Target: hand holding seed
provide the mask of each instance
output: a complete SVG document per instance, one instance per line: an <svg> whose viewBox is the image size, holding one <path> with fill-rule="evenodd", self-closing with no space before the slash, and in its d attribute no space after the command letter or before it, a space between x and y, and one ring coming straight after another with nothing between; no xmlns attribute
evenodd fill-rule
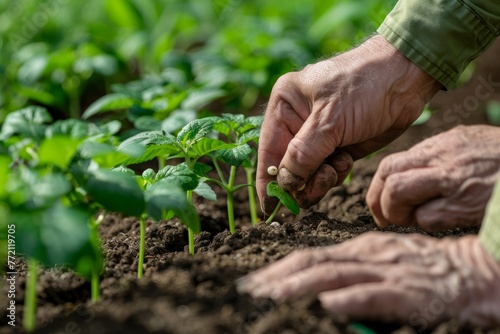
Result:
<svg viewBox="0 0 500 334"><path fill-rule="evenodd" d="M266 196L266 185L276 177L267 172L269 165L278 167L277 180L280 186L295 196L300 206L306 208L317 203L332 187L340 185L350 172L354 160L361 158L385 146L405 131L419 115L428 101L442 86L410 61L380 36L375 36L357 48L336 57L308 66L301 71L286 74L279 79L273 88L262 126L259 145L256 187L263 211L270 214L277 203Z"/></svg>

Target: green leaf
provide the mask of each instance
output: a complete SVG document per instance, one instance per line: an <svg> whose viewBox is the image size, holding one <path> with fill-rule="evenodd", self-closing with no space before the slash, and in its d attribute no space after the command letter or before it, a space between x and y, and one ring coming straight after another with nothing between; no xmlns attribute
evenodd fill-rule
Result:
<svg viewBox="0 0 500 334"><path fill-rule="evenodd" d="M182 109L191 110L198 110L205 106L211 102L221 97L225 96L225 91L220 89L201 89L203 90L192 91L187 97L181 104Z"/></svg>
<svg viewBox="0 0 500 334"><path fill-rule="evenodd" d="M173 184L180 187L185 191L192 190L196 188L198 184L198 176L193 172L189 170L185 163L173 166L166 166L160 170L158 172L155 177L155 183L162 182L166 185Z"/></svg>
<svg viewBox="0 0 500 334"><path fill-rule="evenodd" d="M99 113L114 110L128 109L138 102L131 97L123 94L117 93L112 93L104 96L92 103L84 112L82 116L83 120L89 118Z"/></svg>
<svg viewBox="0 0 500 334"><path fill-rule="evenodd" d="M119 151L114 147L108 144L100 143L90 141L86 141L80 145L80 155L84 158L91 159L95 161L99 166L109 168L117 166L135 157L141 156L144 151L143 147L136 145L129 145L126 149L128 150ZM136 149L133 152L132 148Z"/></svg>
<svg viewBox="0 0 500 334"><path fill-rule="evenodd" d="M63 170L67 168L71 160L75 154L82 140L72 138L68 136L58 136L60 135L43 140L38 151L39 163L42 164L55 165L59 167Z"/></svg>
<svg viewBox="0 0 500 334"><path fill-rule="evenodd" d="M131 29L135 31L141 30L142 26L142 18L138 10L130 0L105 0L105 6L106 12L109 18L117 25L122 27Z"/></svg>
<svg viewBox="0 0 500 334"><path fill-rule="evenodd" d="M486 110L486 114L489 124L496 125L494 126L499 126L500 124L500 103L495 101L490 101L487 103Z"/></svg>
<svg viewBox="0 0 500 334"><path fill-rule="evenodd" d="M52 118L46 109L38 106L29 106L31 107L24 108L8 114L3 124L0 136L0 140L4 140L15 134L20 134L30 138L40 140L44 135L45 127L44 123L52 122Z"/></svg>
<svg viewBox="0 0 500 334"><path fill-rule="evenodd" d="M11 160L8 156L0 155L0 198L3 198L7 191L6 190L7 181L9 177Z"/></svg>
<svg viewBox="0 0 500 334"><path fill-rule="evenodd" d="M148 216L158 221L166 218L169 211L173 211L186 226L192 229L195 233L199 233L201 229L200 224L199 217L194 207L187 199L186 192L179 187L175 185L166 186L162 183L156 183L146 190L145 194Z"/></svg>
<svg viewBox="0 0 500 334"><path fill-rule="evenodd" d="M138 217L144 212L145 208L144 195L142 190L133 176L127 173L100 169L91 172L84 188L90 196L107 210L113 212L119 212L127 216L133 216Z"/></svg>
<svg viewBox="0 0 500 334"><path fill-rule="evenodd" d="M198 195L204 198L212 201L216 201L217 199L216 193L213 190L207 183L202 181L203 182L199 182L198 186L193 191Z"/></svg>
<svg viewBox="0 0 500 334"><path fill-rule="evenodd" d="M213 168L210 166L206 164L198 162L194 163L193 172L197 175L201 177L207 177L207 173L211 171Z"/></svg>
<svg viewBox="0 0 500 334"><path fill-rule="evenodd" d="M256 129L252 129L244 133L239 137L237 142L240 144L248 143L248 142L252 141L256 143L258 143L258 142L260 138L260 128L254 128Z"/></svg>
<svg viewBox="0 0 500 334"><path fill-rule="evenodd" d="M63 265L71 267L84 276L90 277L92 267L102 269L102 255L96 242L92 240L89 222L91 217L89 212L73 207L67 207L58 202L46 210L28 211L11 211L9 218L10 223L16 224L16 252L35 259L47 267L53 267L57 265Z"/></svg>
<svg viewBox="0 0 500 334"><path fill-rule="evenodd" d="M297 203L293 196L284 190L279 186L277 182L273 181L267 184L267 194L268 196L277 197L285 207L287 207L293 214L298 215L300 212L300 208Z"/></svg>
<svg viewBox="0 0 500 334"><path fill-rule="evenodd" d="M135 156L125 162L128 164L139 163L151 160L159 156L166 156L173 155L183 152L179 146L175 137L169 134L164 133L160 131L149 131L147 132L143 132L129 138L121 143L118 147L118 151L125 151L131 146L140 145L146 149L143 152L140 156Z"/></svg>
<svg viewBox="0 0 500 334"><path fill-rule="evenodd" d="M214 139L206 137L200 139L195 143L191 146L191 150L194 154L194 158L198 158L202 156L207 155L212 152L217 150L226 149L232 148L236 146L236 144L230 144L217 139Z"/></svg>
<svg viewBox="0 0 500 334"><path fill-rule="evenodd" d="M246 159L248 159L252 151L251 147L247 144L243 144L230 149L224 149L216 152L219 158L226 163L237 167L241 165Z"/></svg>
<svg viewBox="0 0 500 334"><path fill-rule="evenodd" d="M186 150L201 139L208 135L212 131L214 124L214 120L211 118L203 118L194 120L182 128L179 132L177 136L177 140Z"/></svg>
<svg viewBox="0 0 500 334"><path fill-rule="evenodd" d="M162 130L168 133L173 133L185 126L190 122L197 118L197 113L192 110L174 110L168 117L162 121L161 126Z"/></svg>
<svg viewBox="0 0 500 334"><path fill-rule="evenodd" d="M153 183L153 182L155 179L156 174L154 170L150 168L148 168L142 173L142 177L144 180L150 182L148 183Z"/></svg>

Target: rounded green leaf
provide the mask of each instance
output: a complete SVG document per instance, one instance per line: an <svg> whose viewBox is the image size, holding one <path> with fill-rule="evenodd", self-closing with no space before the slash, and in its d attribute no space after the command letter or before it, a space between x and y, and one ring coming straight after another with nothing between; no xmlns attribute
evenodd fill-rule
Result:
<svg viewBox="0 0 500 334"><path fill-rule="evenodd" d="M293 214L298 215L300 212L300 208L297 203L293 196L280 187L277 182L273 181L267 184L267 196L277 197L285 207L287 207Z"/></svg>

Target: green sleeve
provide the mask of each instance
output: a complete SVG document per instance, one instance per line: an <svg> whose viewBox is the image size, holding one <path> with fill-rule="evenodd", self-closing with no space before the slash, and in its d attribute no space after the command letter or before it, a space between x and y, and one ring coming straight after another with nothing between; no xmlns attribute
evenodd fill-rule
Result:
<svg viewBox="0 0 500 334"><path fill-rule="evenodd" d="M487 207L485 216L482 225L479 236L481 241L483 245L496 259L500 260L500 179L496 185L491 198L489 202Z"/></svg>
<svg viewBox="0 0 500 334"><path fill-rule="evenodd" d="M380 26L378 32L413 62L433 77L447 88L453 87L461 73L471 61L489 45L500 34L500 0L399 0L399 1Z"/></svg>

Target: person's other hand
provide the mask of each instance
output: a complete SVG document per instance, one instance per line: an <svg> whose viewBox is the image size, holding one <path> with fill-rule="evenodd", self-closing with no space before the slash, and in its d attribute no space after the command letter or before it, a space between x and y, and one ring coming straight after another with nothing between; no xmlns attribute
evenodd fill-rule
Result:
<svg viewBox="0 0 500 334"><path fill-rule="evenodd" d="M323 307L335 314L343 314L356 318L404 322L416 327L419 332L442 321L454 318L465 324L476 326L500 326L500 264L482 246L477 236L467 236L459 238L446 238L441 240L421 235L400 235L392 233L369 232L339 245L298 251L277 262L252 273L236 281L239 293L247 293L256 298L270 298L284 300L304 294L313 293L317 295Z"/></svg>
<svg viewBox="0 0 500 334"><path fill-rule="evenodd" d="M438 230L468 225L480 224L500 169L500 128L489 126L460 126L449 131L427 139L406 151L390 155L382 160L367 192L366 201L379 227L391 224L404 225L417 225L426 230Z"/></svg>
<svg viewBox="0 0 500 334"><path fill-rule="evenodd" d="M263 212L270 213L277 203L266 196L266 185L276 178L267 174L268 166L279 166L278 181L283 188L295 195L301 207L307 208L318 202L331 187L341 184L350 171L353 161L382 148L405 131L420 114L431 97L441 88L440 84L410 61L380 36L375 36L351 51L306 67L302 71L285 74L277 82L273 88L262 126L258 155L257 190Z"/></svg>

